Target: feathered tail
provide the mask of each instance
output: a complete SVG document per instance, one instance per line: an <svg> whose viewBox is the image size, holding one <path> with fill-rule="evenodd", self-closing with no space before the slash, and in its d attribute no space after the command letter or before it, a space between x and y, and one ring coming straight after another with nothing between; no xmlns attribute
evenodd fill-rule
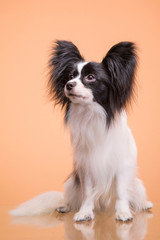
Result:
<svg viewBox="0 0 160 240"><path fill-rule="evenodd" d="M62 192L51 191L42 194L22 204L15 209L10 211L10 214L13 216L30 216L44 214L51 213L55 211L57 207L63 206L64 199L63 194Z"/></svg>

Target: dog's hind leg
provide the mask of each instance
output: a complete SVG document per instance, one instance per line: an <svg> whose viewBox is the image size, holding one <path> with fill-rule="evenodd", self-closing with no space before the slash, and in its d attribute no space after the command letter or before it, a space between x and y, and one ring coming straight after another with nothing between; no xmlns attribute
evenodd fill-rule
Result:
<svg viewBox="0 0 160 240"><path fill-rule="evenodd" d="M65 213L70 212L70 206L66 204L64 204L64 205L57 208L56 211L60 213Z"/></svg>
<svg viewBox="0 0 160 240"><path fill-rule="evenodd" d="M63 205L58 207L56 210L61 213L65 213L71 211L78 211L81 205L82 200L82 195L80 191L80 184L76 179L76 177L74 173L67 179L67 180L64 185L64 203Z"/></svg>
<svg viewBox="0 0 160 240"><path fill-rule="evenodd" d="M137 178L136 177L133 187L130 192L130 203L134 210L138 211L150 209L153 207L153 203L148 201L147 200L146 191L144 186L141 180Z"/></svg>

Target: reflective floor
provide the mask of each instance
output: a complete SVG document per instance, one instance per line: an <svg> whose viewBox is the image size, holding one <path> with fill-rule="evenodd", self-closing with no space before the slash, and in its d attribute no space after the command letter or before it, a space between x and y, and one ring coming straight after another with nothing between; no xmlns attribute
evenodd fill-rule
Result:
<svg viewBox="0 0 160 240"><path fill-rule="evenodd" d="M75 223L73 220L73 213L63 214L54 213L52 216L28 217L20 217L14 218L8 215L8 211L13 207L0 206L0 239L3 240L24 240L41 240L39 239L47 240L102 240L112 240L116 239L121 240L160 240L160 204L153 207L152 212L142 212L135 215L134 220L130 221L126 223L115 221L113 216L108 216L104 213L97 214L94 221L86 222Z"/></svg>

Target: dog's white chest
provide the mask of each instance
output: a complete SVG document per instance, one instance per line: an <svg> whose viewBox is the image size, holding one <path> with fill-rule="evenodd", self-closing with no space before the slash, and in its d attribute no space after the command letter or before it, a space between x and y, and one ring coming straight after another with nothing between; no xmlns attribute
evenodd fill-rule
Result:
<svg viewBox="0 0 160 240"><path fill-rule="evenodd" d="M104 138L106 138L106 116L104 111L102 107L99 105L95 103L96 104L91 104L86 106L84 105L72 104L70 111L69 118L69 122L71 133L72 143L74 148L85 148L89 150L91 147L93 151L93 149L104 142Z"/></svg>
<svg viewBox="0 0 160 240"><path fill-rule="evenodd" d="M69 118L68 122L70 127L71 133L71 139L73 147L74 155L74 160L79 162L79 164L88 165L93 165L94 163L101 168L106 167L104 168L109 168L116 165L118 167L121 158L127 159L126 155L128 154L128 150L132 152L131 148L133 148L133 155L136 152L134 140L127 125L126 116L125 112L123 111L115 117L115 119L108 128L106 121L106 114L103 109L99 104L95 103L90 105L85 106L85 105L72 104L70 109Z"/></svg>

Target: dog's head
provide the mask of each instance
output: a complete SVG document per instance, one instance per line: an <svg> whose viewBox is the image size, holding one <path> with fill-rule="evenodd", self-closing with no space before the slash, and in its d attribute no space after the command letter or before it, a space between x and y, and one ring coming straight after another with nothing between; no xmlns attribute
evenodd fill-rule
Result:
<svg viewBox="0 0 160 240"><path fill-rule="evenodd" d="M130 42L122 42L112 47L100 63L92 62L86 62L75 45L73 43L66 41L57 41L55 46L49 63L50 73L49 85L51 94L56 103L59 103L66 107L66 117L71 102L75 104L81 104L85 105L94 103L95 101L105 109L108 120L109 123L114 116L115 112L119 111L126 106L126 104L130 99L132 95L134 86L134 79L136 63L135 45Z"/></svg>

